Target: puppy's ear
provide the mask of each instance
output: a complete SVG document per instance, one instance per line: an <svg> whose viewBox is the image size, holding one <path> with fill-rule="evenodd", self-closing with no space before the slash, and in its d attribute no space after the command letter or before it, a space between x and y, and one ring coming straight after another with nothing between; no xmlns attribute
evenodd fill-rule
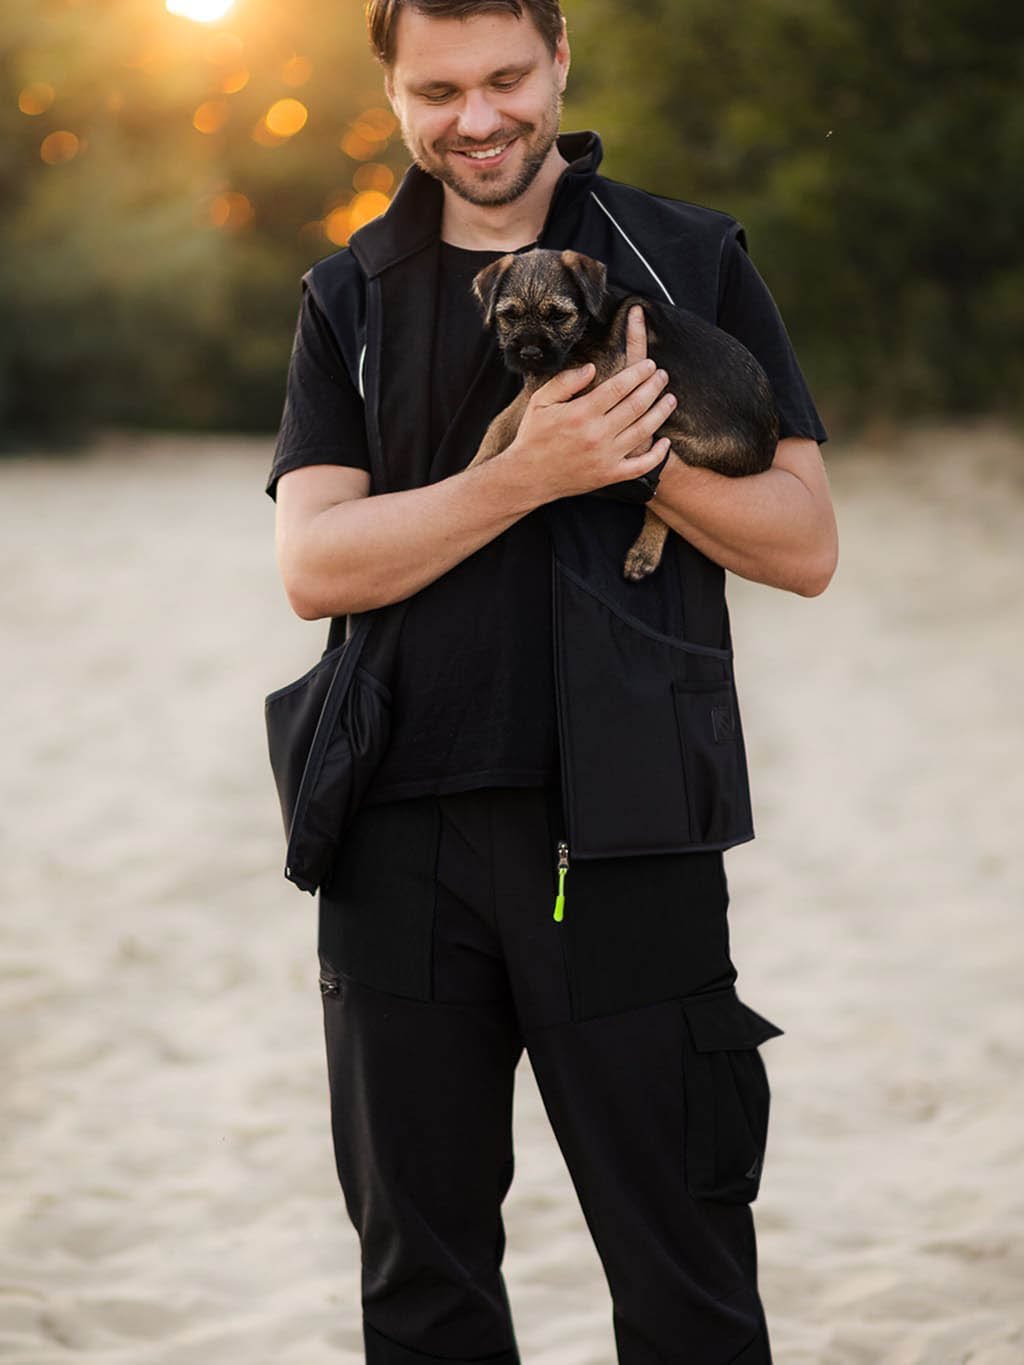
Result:
<svg viewBox="0 0 1024 1365"><path fill-rule="evenodd" d="M607 269L603 263L594 259L571 250L566 250L561 253L562 263L575 280L581 291L586 308L592 316L598 316L604 299L607 287Z"/></svg>
<svg viewBox="0 0 1024 1365"><path fill-rule="evenodd" d="M501 291L501 285L503 278L515 260L515 254L511 253L500 258L486 267L475 276L472 283L472 289L483 311L485 327L491 328L494 318L494 309Z"/></svg>

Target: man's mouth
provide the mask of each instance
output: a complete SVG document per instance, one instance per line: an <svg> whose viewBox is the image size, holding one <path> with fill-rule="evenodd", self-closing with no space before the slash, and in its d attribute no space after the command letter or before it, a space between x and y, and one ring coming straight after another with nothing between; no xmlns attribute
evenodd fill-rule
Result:
<svg viewBox="0 0 1024 1365"><path fill-rule="evenodd" d="M472 149L451 149L454 154L482 167L486 168L500 164L503 160L509 148L516 139L515 137L496 143L484 148Z"/></svg>

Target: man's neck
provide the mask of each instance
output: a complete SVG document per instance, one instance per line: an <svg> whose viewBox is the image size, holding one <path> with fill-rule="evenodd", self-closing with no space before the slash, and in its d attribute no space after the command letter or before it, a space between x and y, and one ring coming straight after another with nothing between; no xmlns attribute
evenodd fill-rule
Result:
<svg viewBox="0 0 1024 1365"><path fill-rule="evenodd" d="M556 186L568 164L554 143L544 164L528 190L512 203L494 207L475 205L461 198L445 184L440 239L449 244L471 250L497 250L514 251L537 240L545 223Z"/></svg>

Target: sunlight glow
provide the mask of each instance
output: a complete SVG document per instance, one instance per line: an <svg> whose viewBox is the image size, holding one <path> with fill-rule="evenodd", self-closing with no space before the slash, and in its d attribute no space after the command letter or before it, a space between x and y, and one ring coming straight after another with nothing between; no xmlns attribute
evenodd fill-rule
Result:
<svg viewBox="0 0 1024 1365"><path fill-rule="evenodd" d="M208 23L215 22L223 18L233 6L235 0L166 0L166 8L170 13L199 22Z"/></svg>

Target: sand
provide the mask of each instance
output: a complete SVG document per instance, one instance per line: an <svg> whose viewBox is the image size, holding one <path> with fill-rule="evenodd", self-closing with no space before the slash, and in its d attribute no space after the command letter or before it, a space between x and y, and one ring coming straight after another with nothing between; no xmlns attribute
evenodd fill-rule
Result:
<svg viewBox="0 0 1024 1365"><path fill-rule="evenodd" d="M119 435L81 456L0 462L3 534L0 880L0 1096L0 1358L12 1365L57 1365L70 1359L115 1365L353 1365L361 1360L358 1247L333 1170L315 948L315 902L282 878L283 834L265 750L261 699L316 661L326 629L291 614L273 562L273 506L263 493L270 441ZM761 1283L777 1365L1012 1365L1024 1363L1024 940L1022 914L1024 439L985 423L880 434L868 444L825 447L840 528L841 564L826 594L808 600L729 575L728 586L758 838L726 855L739 994L787 1031L763 1047L773 1092L766 1172L756 1205ZM523 1360L535 1365L614 1365L608 1289L524 1056L517 1077L517 1175L506 1204L506 1274Z"/></svg>

